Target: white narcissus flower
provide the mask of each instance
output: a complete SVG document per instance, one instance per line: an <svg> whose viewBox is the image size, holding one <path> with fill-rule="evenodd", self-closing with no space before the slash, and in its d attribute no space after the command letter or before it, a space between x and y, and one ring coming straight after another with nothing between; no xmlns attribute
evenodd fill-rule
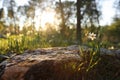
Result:
<svg viewBox="0 0 120 80"><path fill-rule="evenodd" d="M96 39L96 34L90 32L88 35L88 38L92 40Z"/></svg>

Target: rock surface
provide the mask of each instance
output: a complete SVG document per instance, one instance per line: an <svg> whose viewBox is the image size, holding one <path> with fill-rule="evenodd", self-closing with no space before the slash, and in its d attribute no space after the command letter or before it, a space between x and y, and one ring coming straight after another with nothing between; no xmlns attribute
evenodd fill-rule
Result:
<svg viewBox="0 0 120 80"><path fill-rule="evenodd" d="M19 55L13 55L15 56L7 60L7 66L4 73L1 78L0 80L69 80L73 80L73 78L79 78L79 79L81 78L74 75L77 74L75 71L71 71L74 69L70 68L67 68L71 70L66 70L64 69L65 65L69 65L74 64L78 66L78 62L79 64L82 59L79 55L80 53L80 47L76 45L71 45L73 46L64 47L46 48L39 49L33 50L26 50L23 54ZM110 50L103 48L101 48L100 51L101 54L104 55L102 54L117 56L117 58L120 58L120 50ZM85 46L81 46L82 50L84 50L85 51L91 49ZM62 77L62 78L59 77L63 76ZM68 73L70 74L65 74ZM46 78L47 75L47 79Z"/></svg>
<svg viewBox="0 0 120 80"><path fill-rule="evenodd" d="M52 71L54 71L54 73L57 73L58 70L62 70L61 71L63 70L59 68L61 67L59 66L63 67L63 64L76 61L80 61L80 56L78 55L78 51L74 50L66 50L66 48L61 47L63 48L58 47L60 48L48 48L32 50L28 50L23 53L25 54L17 55L16 55L8 60L7 61L7 66L4 73L1 78L0 80L47 80L43 77L40 76L44 76L42 75L46 76L50 77L49 76L48 74L44 74L44 72L48 72L45 70L47 69L49 73L49 69L50 71L52 67ZM30 78L28 77L26 76L30 76ZM36 75L34 73L35 71ZM40 70L39 72L37 71ZM51 74L50 72L49 74ZM40 73L41 75L39 75ZM37 79L36 77L37 75ZM52 80L54 80L53 78ZM54 69L56 70L53 70ZM44 71L41 71L42 70ZM62 72L61 73L62 75Z"/></svg>

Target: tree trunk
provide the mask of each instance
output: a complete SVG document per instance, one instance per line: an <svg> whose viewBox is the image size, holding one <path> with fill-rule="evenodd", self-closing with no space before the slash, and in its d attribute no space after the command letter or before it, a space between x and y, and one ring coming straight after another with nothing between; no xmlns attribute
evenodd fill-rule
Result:
<svg viewBox="0 0 120 80"><path fill-rule="evenodd" d="M77 0L77 23L76 34L77 42L78 44L82 44L82 35L81 32L82 34L81 30L82 32L81 25L81 20L82 18L81 13L81 9L80 11L81 5L80 0Z"/></svg>

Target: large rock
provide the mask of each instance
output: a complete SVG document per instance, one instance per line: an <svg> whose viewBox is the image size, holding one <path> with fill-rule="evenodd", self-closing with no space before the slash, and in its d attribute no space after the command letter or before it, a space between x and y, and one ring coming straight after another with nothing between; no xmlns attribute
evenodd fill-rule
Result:
<svg viewBox="0 0 120 80"><path fill-rule="evenodd" d="M65 57L60 59L54 60L45 60L39 63L34 65L26 72L25 77L24 75L25 80L72 80L76 79L76 80L80 79L80 76L77 76L78 71L77 68L78 67L80 63L80 59L78 59L75 57ZM74 69L74 66L76 66L76 69Z"/></svg>
<svg viewBox="0 0 120 80"><path fill-rule="evenodd" d="M32 57L32 56L28 58L27 59L22 61L18 61L17 59L13 58L13 62L9 62L7 66L5 71L0 80L64 80L68 79L66 80L71 80L70 78L74 76L76 72L72 73L71 70L75 70L71 68L75 65L78 66L78 62L80 62L80 57L78 55L74 54L66 54L58 53L60 54L39 55L39 57L40 58L36 58L36 56ZM66 71L66 66L67 68L69 64L71 67L67 70ZM18 56L15 57L18 58ZM19 58L20 60L20 55ZM13 63L15 64L10 64ZM38 57L38 54L37 56ZM15 61L17 62L14 62ZM67 73L69 74L66 74Z"/></svg>
<svg viewBox="0 0 120 80"><path fill-rule="evenodd" d="M31 66L37 63L37 61L32 61L34 62L28 61L23 61L25 62L15 63L17 64L7 66L5 71L0 80L24 80L24 75L26 72L30 67Z"/></svg>
<svg viewBox="0 0 120 80"><path fill-rule="evenodd" d="M79 66L80 66L82 59L79 54L80 54L79 48L80 48L79 46L75 45L67 47L66 47L48 48L32 50L28 50L24 52L24 54L13 56L15 57L10 58L10 60L8 60L6 69L0 80L82 80L80 75L81 73L80 71L79 73L80 68ZM103 54L108 55L119 56L120 54L120 50L110 50L102 48L100 50L102 56ZM91 48L89 48L85 46L80 47L83 48L82 50L87 51ZM120 57L116 57L119 58L120 58ZM84 70L84 67L83 68ZM83 75L83 72L82 73ZM79 74L79 77L78 75Z"/></svg>

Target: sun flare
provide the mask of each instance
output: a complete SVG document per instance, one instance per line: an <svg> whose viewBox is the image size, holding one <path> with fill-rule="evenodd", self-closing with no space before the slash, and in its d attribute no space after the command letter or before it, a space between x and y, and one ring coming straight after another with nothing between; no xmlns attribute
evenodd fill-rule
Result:
<svg viewBox="0 0 120 80"><path fill-rule="evenodd" d="M44 14L41 15L41 26L45 26L46 23L50 23L53 24L54 22L54 17L55 13L53 12L46 11L42 13Z"/></svg>
<svg viewBox="0 0 120 80"><path fill-rule="evenodd" d="M49 23L53 25L55 25L57 20L56 16L55 18L56 12L52 9L49 8L45 9L42 13L41 11L41 15L37 16L39 17L36 17L35 22L36 20L36 28L38 29L40 27L45 30L46 30L47 27L46 24ZM37 10L36 14L40 14L40 12L38 11Z"/></svg>

